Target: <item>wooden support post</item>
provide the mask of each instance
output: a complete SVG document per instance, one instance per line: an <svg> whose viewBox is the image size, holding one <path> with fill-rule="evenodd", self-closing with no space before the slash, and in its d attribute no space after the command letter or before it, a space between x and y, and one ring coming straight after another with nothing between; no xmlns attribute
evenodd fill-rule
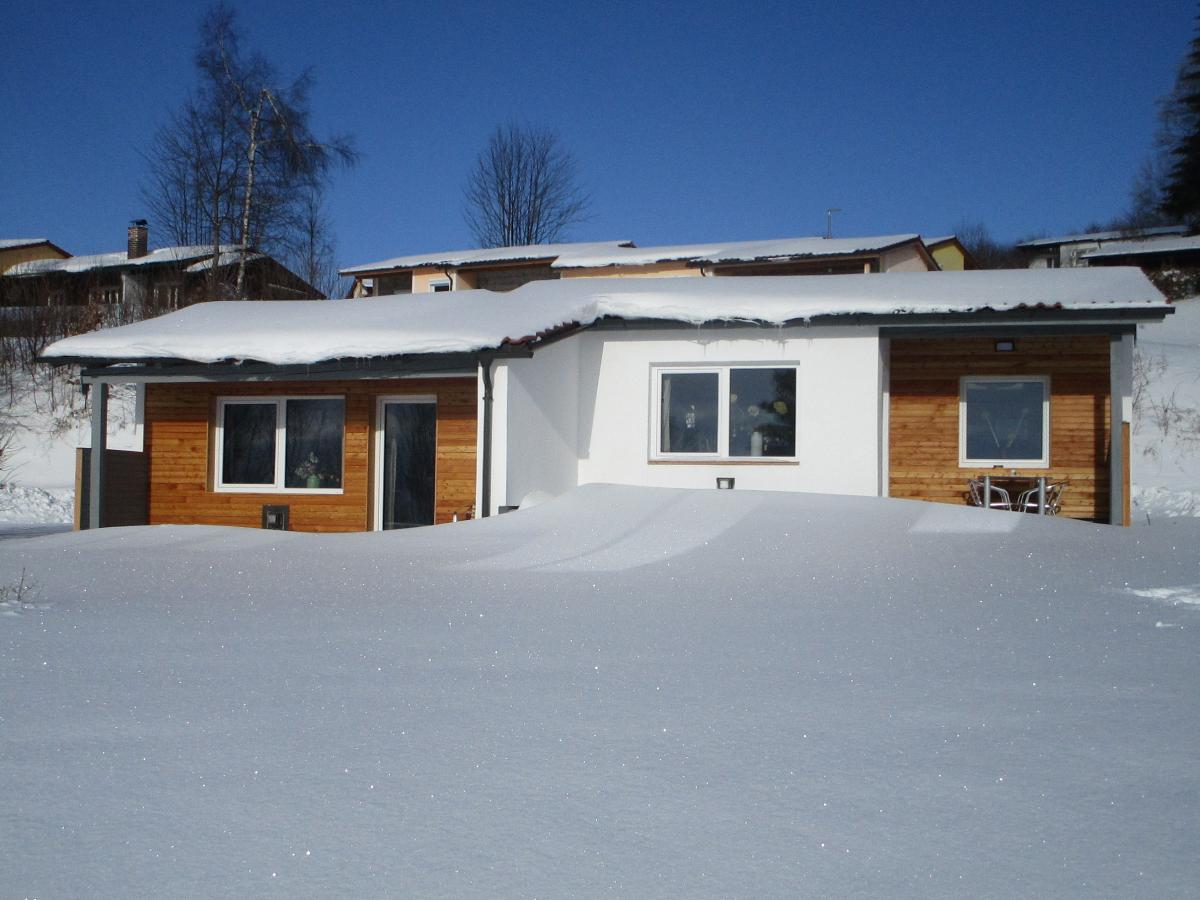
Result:
<svg viewBox="0 0 1200 900"><path fill-rule="evenodd" d="M105 459L107 446L107 420L108 386L104 381L91 384L91 437L88 529L101 528L102 499L104 495L105 471Z"/></svg>

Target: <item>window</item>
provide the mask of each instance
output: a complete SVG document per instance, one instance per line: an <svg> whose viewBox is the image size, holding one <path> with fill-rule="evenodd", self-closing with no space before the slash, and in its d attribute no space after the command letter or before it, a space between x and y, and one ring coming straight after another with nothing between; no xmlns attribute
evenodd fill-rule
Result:
<svg viewBox="0 0 1200 900"><path fill-rule="evenodd" d="M960 435L960 466L1028 466L1045 467L1049 465L1049 378L1045 376L974 376L961 378L959 419Z"/></svg>
<svg viewBox="0 0 1200 900"><path fill-rule="evenodd" d="M182 290L181 284L177 282L161 282L155 284L152 289L152 300L155 305L164 308L175 309L179 306Z"/></svg>
<svg viewBox="0 0 1200 900"><path fill-rule="evenodd" d="M216 479L218 489L236 491L313 491L340 492L342 486L344 411L344 397L281 397L277 398L225 398L218 401Z"/></svg>
<svg viewBox="0 0 1200 900"><path fill-rule="evenodd" d="M88 289L88 304L116 305L121 303L122 295L122 289L120 284L114 285L94 286Z"/></svg>
<svg viewBox="0 0 1200 900"><path fill-rule="evenodd" d="M451 289L451 282L448 280L442 280L430 282L429 287L429 292L449 292Z"/></svg>
<svg viewBox="0 0 1200 900"><path fill-rule="evenodd" d="M713 458L777 458L794 459L796 454L796 421L795 404L797 376L795 367L746 366L654 370L655 397L652 456L662 459Z"/></svg>
<svg viewBox="0 0 1200 900"><path fill-rule="evenodd" d="M384 295L407 294L412 293L412 272L404 272L399 274L379 276L375 281L376 287L375 295L379 296Z"/></svg>

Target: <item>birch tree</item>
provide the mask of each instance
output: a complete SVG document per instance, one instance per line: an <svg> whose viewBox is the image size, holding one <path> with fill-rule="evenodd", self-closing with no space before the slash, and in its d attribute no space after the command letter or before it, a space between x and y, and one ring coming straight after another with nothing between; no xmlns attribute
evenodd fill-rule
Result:
<svg viewBox="0 0 1200 900"><path fill-rule="evenodd" d="M214 257L231 244L238 249L238 263L233 284L219 285L217 267L210 269L210 297L246 295L245 262L252 251L261 249L296 269L296 248L305 245L304 230L312 227L310 197L317 196L317 205L336 165L352 165L357 159L351 138L342 134L319 140L310 128L311 69L288 82L262 54L244 52L233 9L220 4L204 15L195 60L199 83L180 109L158 130L146 155L148 176L142 190L156 230L178 244L212 245ZM316 243L325 243L328 226L323 216L316 225L322 234Z"/></svg>

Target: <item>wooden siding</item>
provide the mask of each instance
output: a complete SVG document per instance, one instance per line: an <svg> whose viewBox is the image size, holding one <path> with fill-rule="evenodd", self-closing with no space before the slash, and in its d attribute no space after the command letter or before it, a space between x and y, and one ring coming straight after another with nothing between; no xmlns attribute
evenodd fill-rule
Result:
<svg viewBox="0 0 1200 900"><path fill-rule="evenodd" d="M1050 377L1050 465L1045 468L1017 468L1018 475L1065 479L1070 483L1063 496L1062 515L1107 521L1109 513L1109 341L1106 336L1018 337L1015 352L997 353L994 348L996 338L892 339L890 357L889 446L889 494L894 497L960 504L966 503L967 480L974 476L1008 474L1010 469L959 467L959 378L968 375L1045 375Z"/></svg>
<svg viewBox="0 0 1200 900"><path fill-rule="evenodd" d="M148 486L147 455L141 452L107 449L105 453L104 495L101 504L101 527L134 526L147 524L147 494ZM74 524L76 530L89 528L90 498L90 468L91 450L87 448L76 448Z"/></svg>
<svg viewBox="0 0 1200 900"><path fill-rule="evenodd" d="M151 524L212 524L261 527L262 505L287 504L290 508L290 528L299 531L362 531L374 527L374 432L377 398L382 396L437 395L436 482L436 524L470 516L475 499L476 451L476 382L474 378L411 379L311 382L147 384L146 394L145 448L149 459L149 520ZM305 396L337 395L346 397L342 494L312 494L272 492L235 493L212 490L216 405L219 397L282 395Z"/></svg>

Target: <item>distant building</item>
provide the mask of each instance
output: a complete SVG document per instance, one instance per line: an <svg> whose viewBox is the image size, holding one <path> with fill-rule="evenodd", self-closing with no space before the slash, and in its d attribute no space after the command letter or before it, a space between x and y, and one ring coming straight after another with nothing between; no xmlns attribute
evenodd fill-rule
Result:
<svg viewBox="0 0 1200 900"><path fill-rule="evenodd" d="M350 296L359 297L474 289L508 291L532 281L596 277L684 277L831 274L859 274L889 271L932 271L939 267L918 234L849 238L810 237L731 243L638 247L631 241L550 244L452 251L404 256L342 269L339 274L356 279Z"/></svg>
<svg viewBox="0 0 1200 900"><path fill-rule="evenodd" d="M113 311L117 320L129 320L182 307L210 297L210 275L215 265L221 285L225 285L230 297L240 254L238 246L222 245L214 258L213 246L178 246L149 250L147 224L138 219L129 225L127 250L86 256L48 255L28 258L9 267L3 274L3 305L23 307L94 307ZM247 295L256 299L274 300L321 299L322 293L269 256L255 252L246 257Z"/></svg>
<svg viewBox="0 0 1200 900"><path fill-rule="evenodd" d="M955 235L947 235L923 239L926 248L932 256L940 269L946 271L972 270L978 267L972 255Z"/></svg>
<svg viewBox="0 0 1200 900"><path fill-rule="evenodd" d="M0 240L0 274L19 264L36 260L69 258L71 254L44 238L10 238Z"/></svg>
<svg viewBox="0 0 1200 900"><path fill-rule="evenodd" d="M1186 234L1187 228L1184 224L1137 229L1101 231L1026 241L1016 245L1030 268L1069 268L1089 265L1088 256L1113 243L1124 243L1134 240L1146 242L1175 238Z"/></svg>

